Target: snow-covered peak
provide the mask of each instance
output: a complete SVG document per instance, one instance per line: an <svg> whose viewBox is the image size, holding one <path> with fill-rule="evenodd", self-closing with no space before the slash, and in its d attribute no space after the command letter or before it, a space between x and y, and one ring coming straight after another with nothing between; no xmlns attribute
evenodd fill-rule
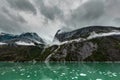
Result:
<svg viewBox="0 0 120 80"><path fill-rule="evenodd" d="M23 33L19 35L13 35L13 34L2 33L0 34L0 42L7 43L7 44L15 44L15 42L21 41L21 42L19 42L20 44L24 42L26 42L25 45L33 45L34 44L38 45L38 44L44 44L44 42L43 39L40 37L36 33L30 33L29 31L28 33ZM31 44L32 42L33 44ZM29 43L29 44L28 44ZM22 44L23 45L23 44Z"/></svg>
<svg viewBox="0 0 120 80"><path fill-rule="evenodd" d="M44 43L44 42L41 37L40 37L35 33L30 32L32 33L30 33L29 31L28 33L24 33L19 36L20 38L24 38L28 39L37 43Z"/></svg>

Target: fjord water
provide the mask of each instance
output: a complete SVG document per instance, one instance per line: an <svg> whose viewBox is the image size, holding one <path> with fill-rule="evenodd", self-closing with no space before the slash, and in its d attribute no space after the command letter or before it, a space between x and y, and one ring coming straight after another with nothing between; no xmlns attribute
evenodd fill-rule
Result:
<svg viewBox="0 0 120 80"><path fill-rule="evenodd" d="M56 63L58 62L46 63L16 63L0 62L0 80L120 80L120 63L81 63L77 62L67 63Z"/></svg>

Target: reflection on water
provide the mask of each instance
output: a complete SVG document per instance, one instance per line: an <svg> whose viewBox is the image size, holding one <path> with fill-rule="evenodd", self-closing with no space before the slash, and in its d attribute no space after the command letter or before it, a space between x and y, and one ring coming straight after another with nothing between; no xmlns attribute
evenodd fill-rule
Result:
<svg viewBox="0 0 120 80"><path fill-rule="evenodd" d="M0 80L120 80L120 63L80 63L76 62L70 63L55 63L55 62L47 64L43 63L10 63L0 62Z"/></svg>

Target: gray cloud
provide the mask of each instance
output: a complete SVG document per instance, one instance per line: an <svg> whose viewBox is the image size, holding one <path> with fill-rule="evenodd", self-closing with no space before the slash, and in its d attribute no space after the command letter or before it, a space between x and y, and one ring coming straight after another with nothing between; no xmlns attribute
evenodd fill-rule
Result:
<svg viewBox="0 0 120 80"><path fill-rule="evenodd" d="M58 16L56 15L59 15L59 17L61 12L59 8L55 7L49 8L50 7L46 8L48 7L42 7L40 11L44 16L52 20L56 19L54 18Z"/></svg>
<svg viewBox="0 0 120 80"><path fill-rule="evenodd" d="M24 29L22 28L21 28L20 24L14 21L8 19L7 17L0 13L0 30L6 32L15 33L19 33L25 30L25 27Z"/></svg>
<svg viewBox="0 0 120 80"><path fill-rule="evenodd" d="M17 21L22 23L26 23L26 20L21 16L19 14L15 15L9 12L9 11L6 7L2 7L2 10L4 13L5 14L11 18L12 20Z"/></svg>
<svg viewBox="0 0 120 80"><path fill-rule="evenodd" d="M116 26L120 26L120 0L6 0L8 2L5 2L5 0L1 0L0 1L0 31L10 32L14 33L23 32L27 32L31 31L32 32L36 32L41 36L44 38L46 38L52 40L57 30L61 28L67 31L88 26L97 25L105 25Z"/></svg>
<svg viewBox="0 0 120 80"><path fill-rule="evenodd" d="M120 0L106 0L106 14L107 12L110 16L111 14L111 17L120 17Z"/></svg>
<svg viewBox="0 0 120 80"><path fill-rule="evenodd" d="M94 0L90 1L88 3L84 4L83 8L84 8L86 12L82 18L86 20L93 20L102 16L104 12L104 2L101 0L102 1L98 0L100 1Z"/></svg>
<svg viewBox="0 0 120 80"><path fill-rule="evenodd" d="M104 1L102 0L100 1L96 0L92 0L90 1L89 1L82 6L79 7L71 12L72 14L70 19L66 20L67 25L68 25L74 28L77 27L75 28L83 27L87 25L92 25L93 23L96 25L98 25L94 23L96 22L100 19L98 18L101 18L104 14L105 12L104 7L105 9L104 5Z"/></svg>
<svg viewBox="0 0 120 80"><path fill-rule="evenodd" d="M30 0L7 0L11 7L17 10L27 11L28 12L33 12L31 13L36 14L36 10L34 6L28 1Z"/></svg>
<svg viewBox="0 0 120 80"><path fill-rule="evenodd" d="M44 15L47 19L53 20L57 17L62 16L62 11L56 6L51 7L49 6L45 6L45 2L44 4L43 0L37 0L37 2L39 6L40 14L41 12L43 16Z"/></svg>

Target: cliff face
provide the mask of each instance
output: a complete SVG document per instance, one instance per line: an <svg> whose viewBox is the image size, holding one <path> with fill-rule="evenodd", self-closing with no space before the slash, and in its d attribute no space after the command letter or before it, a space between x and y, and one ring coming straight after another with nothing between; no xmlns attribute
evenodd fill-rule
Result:
<svg viewBox="0 0 120 80"><path fill-rule="evenodd" d="M105 35L97 37L90 38L86 38L91 35L88 35L85 39L85 36L84 39L81 39L81 36L78 37L74 39L71 38L73 37L69 37L70 40L67 40L67 42L63 42L60 44L50 46L46 46L41 44L34 46L23 46L17 45L13 46L7 45L1 45L0 48L0 61L30 61L34 60L39 61L43 61L47 62L52 61L120 61L120 34L112 34L105 36ZM96 32L98 35L98 31L100 31L99 33L107 33L113 31L119 31L119 29L117 28L113 28L109 27L111 28L104 28L106 29L101 28L97 28L93 31ZM94 28L88 28L87 31L89 31L89 34L92 32ZM93 34L92 36L95 35L97 34ZM63 38L62 40L65 38L63 37L61 38ZM63 32L62 35L64 35ZM77 35L78 34L74 35L77 36ZM114 29L116 30L111 30ZM115 32L118 33L120 32ZM65 34L67 34L66 32Z"/></svg>
<svg viewBox="0 0 120 80"><path fill-rule="evenodd" d="M51 56L48 60L51 61L120 61L120 36L117 36L113 35L115 36L111 36L96 38L89 40L81 42L74 42L67 44L62 45L57 48L57 51L53 52Z"/></svg>
<svg viewBox="0 0 120 80"><path fill-rule="evenodd" d="M74 42L73 43L67 44L65 44L57 47L59 48L55 49L57 50L53 52L51 57L48 59L51 61L81 61L91 55L93 51L97 50L97 45L92 43L93 42L83 42L85 43L79 42L81 43L77 42L78 43Z"/></svg>

